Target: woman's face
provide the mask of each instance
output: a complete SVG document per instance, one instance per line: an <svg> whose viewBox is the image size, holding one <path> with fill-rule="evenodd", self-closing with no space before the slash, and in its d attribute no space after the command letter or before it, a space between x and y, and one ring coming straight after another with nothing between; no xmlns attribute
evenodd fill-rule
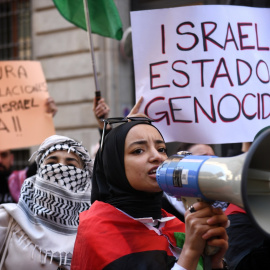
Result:
<svg viewBox="0 0 270 270"><path fill-rule="evenodd" d="M160 134L154 127L149 125L139 124L130 129L126 137L125 144L125 154L124 158L125 170L126 176L130 184L134 189L147 192L160 192L161 190L156 180L156 171L158 167L167 157L165 144Z"/></svg>
<svg viewBox="0 0 270 270"><path fill-rule="evenodd" d="M74 166L80 169L84 168L83 167L82 159L72 152L67 153L69 152L63 150L59 150L54 152L53 152L46 157L43 163L43 164L47 165L48 164L55 164L60 163L64 165Z"/></svg>

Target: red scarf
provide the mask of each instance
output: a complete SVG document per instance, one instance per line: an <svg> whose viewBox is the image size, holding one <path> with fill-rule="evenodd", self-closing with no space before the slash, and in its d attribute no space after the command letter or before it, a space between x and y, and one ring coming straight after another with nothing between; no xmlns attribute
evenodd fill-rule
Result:
<svg viewBox="0 0 270 270"><path fill-rule="evenodd" d="M244 214L246 213L245 210L233 204L230 204L226 210L225 209L225 214L228 215L226 216L240 213L244 213Z"/></svg>
<svg viewBox="0 0 270 270"><path fill-rule="evenodd" d="M148 229L145 225L138 221L133 219L109 204L97 200L88 210L80 214L80 221L74 249L71 270L86 270L93 269L97 270L102 269L116 260L128 255L139 254L149 251L159 251L155 254L160 258L159 253L166 254L165 258L174 262L175 259L170 249L169 241L176 248L176 241L174 235L175 232L185 232L185 224L176 218L166 222L164 226L161 230L161 236L154 231ZM173 216L162 209L162 217ZM124 265L119 261L119 270ZM142 266L145 261L141 261ZM105 269L111 269L109 267Z"/></svg>

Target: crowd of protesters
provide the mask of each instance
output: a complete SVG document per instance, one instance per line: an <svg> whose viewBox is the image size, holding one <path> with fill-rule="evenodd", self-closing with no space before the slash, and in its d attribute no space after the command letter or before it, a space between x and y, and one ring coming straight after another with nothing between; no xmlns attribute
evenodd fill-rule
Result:
<svg viewBox="0 0 270 270"><path fill-rule="evenodd" d="M93 161L84 146L71 138L55 135L48 138L41 144L37 152L34 164L12 177L11 170L14 158L10 150L0 151L0 173L5 182L1 180L0 228L0 269L86 269L172 269L176 270L209 269L256 269L264 267L269 249L269 241L252 226L244 210L232 205L211 205L205 202L196 202L189 209L185 209L181 203L163 192L156 181L156 169L167 159L166 144L161 133L145 115L138 113L142 98L138 102L126 118L108 119L110 108L103 98L93 108L101 137ZM187 151L194 155L215 155L212 145L181 143L177 151ZM206 246L211 246L216 248L212 254L206 254ZM55 106L54 113L58 110Z"/></svg>

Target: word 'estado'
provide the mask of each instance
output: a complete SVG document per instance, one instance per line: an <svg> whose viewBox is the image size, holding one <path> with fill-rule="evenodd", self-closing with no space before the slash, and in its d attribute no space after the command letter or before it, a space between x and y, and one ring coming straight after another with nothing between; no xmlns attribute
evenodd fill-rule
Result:
<svg viewBox="0 0 270 270"><path fill-rule="evenodd" d="M24 99L20 100L12 101L5 103L1 103L0 106L0 113L15 111L24 110L28 110L34 107L39 107L39 105L37 104L35 104L34 98L30 99Z"/></svg>
<svg viewBox="0 0 270 270"><path fill-rule="evenodd" d="M264 120L270 117L270 94L268 93L258 94L248 93L243 96L242 100L231 93L228 93L215 102L212 94L209 97L210 103L203 106L197 97L185 96L181 96L169 98L167 102L165 100L165 97L158 97L154 98L148 102L143 112L149 117L157 122L166 120L167 125L170 125L170 115L173 122L184 123L199 123L199 117L206 117L206 119L213 123L220 121L227 123L237 121L241 115L245 118L249 120L257 119ZM229 117L224 114L221 108L228 98L230 102L234 101L236 109L235 111L235 115ZM187 118L187 114L184 109L193 105L194 119L190 114ZM169 111L156 111L156 108L161 108L166 102L169 106ZM247 106L248 100L252 102L252 106ZM161 117L156 118L152 115L154 114Z"/></svg>
<svg viewBox="0 0 270 270"><path fill-rule="evenodd" d="M236 59L235 63L236 63L235 67L230 66L228 67L224 58L220 58L220 59L217 65L213 59L206 59L190 61L192 65L198 64L200 68L198 74L201 83L201 87L205 87L205 73L209 75L212 70L212 80L209 86L214 89L216 83L218 79L226 79L231 87L232 87L236 84L240 86L246 84L250 79L255 69L255 78L253 79L258 79L258 82L265 84L269 83L270 79L269 68L268 64L264 60L259 60L255 66L242 59ZM163 61L154 63L150 63L149 74L151 90L162 88L166 88L171 87L171 83L176 87L182 88L187 87L190 83L190 75L182 69L179 69L179 65L180 66L184 67L189 64L183 60L176 60L170 65L168 61ZM164 84L159 83L159 79L168 75L169 67L176 73L175 78L170 79ZM231 73L236 73L237 82L233 82L232 78ZM242 70L248 70L247 74L243 75L241 73Z"/></svg>

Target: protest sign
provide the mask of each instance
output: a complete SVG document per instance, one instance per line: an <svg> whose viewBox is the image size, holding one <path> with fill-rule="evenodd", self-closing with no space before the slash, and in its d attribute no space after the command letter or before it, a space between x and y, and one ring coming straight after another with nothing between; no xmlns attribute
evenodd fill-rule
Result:
<svg viewBox="0 0 270 270"><path fill-rule="evenodd" d="M47 137L56 133L55 132L52 118L52 114L46 113L45 103L49 95L45 78L40 63L36 61L1 61L0 64L0 143L0 149L9 149L33 146L39 144Z"/></svg>
<svg viewBox="0 0 270 270"><path fill-rule="evenodd" d="M270 42L270 9L223 5L203 5L175 8L139 11L131 12L132 37L136 90L136 99L143 95L144 101L140 111L145 113L151 118L156 120L155 124L161 131L166 141L178 141L194 143L232 143L252 141L256 133L264 127L270 125L270 92L269 88Z"/></svg>

